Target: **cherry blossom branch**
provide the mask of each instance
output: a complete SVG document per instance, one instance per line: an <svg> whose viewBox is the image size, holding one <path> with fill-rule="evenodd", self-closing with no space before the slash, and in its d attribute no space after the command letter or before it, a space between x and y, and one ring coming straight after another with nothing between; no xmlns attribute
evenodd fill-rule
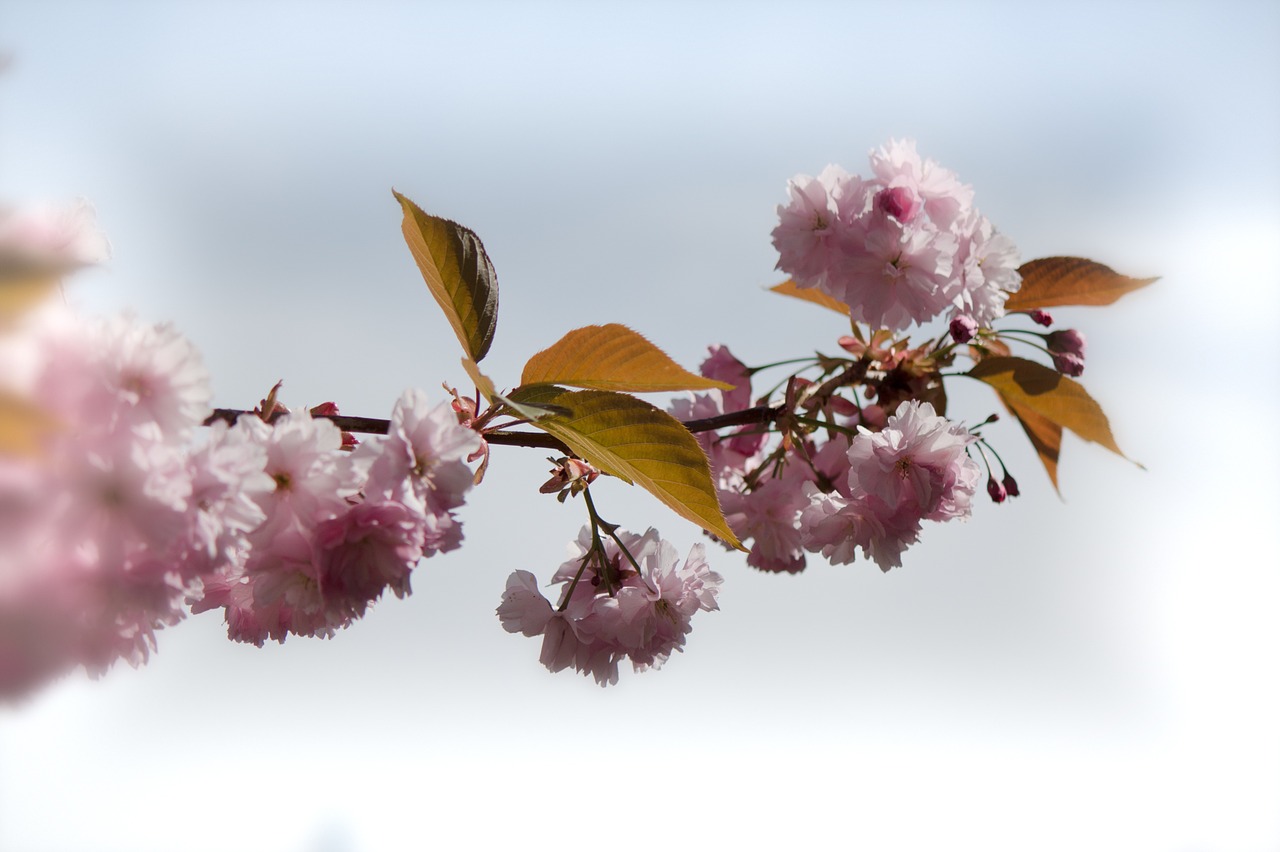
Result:
<svg viewBox="0 0 1280 852"><path fill-rule="evenodd" d="M692 433L706 432L734 426L772 423L776 421L784 409L780 406L756 406L750 408L713 417L683 421L683 425ZM506 431L497 430L483 434L489 444L551 449L570 454L570 450L563 442L549 434L540 432ZM367 434L386 435L391 421L385 419L336 415L315 415L316 419L328 419L343 431ZM245 410L218 408L203 422L207 427L220 419L232 425L241 415L253 413Z"/></svg>

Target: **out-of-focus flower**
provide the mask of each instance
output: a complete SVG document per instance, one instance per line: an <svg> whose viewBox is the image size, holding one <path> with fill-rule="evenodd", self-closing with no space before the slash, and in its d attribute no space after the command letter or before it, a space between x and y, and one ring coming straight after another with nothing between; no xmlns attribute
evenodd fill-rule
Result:
<svg viewBox="0 0 1280 852"><path fill-rule="evenodd" d="M168 326L152 326L128 317L104 321L87 320L57 305L38 308L10 328L0 349L7 393L40 416L43 427L33 434L38 452L28 454L0 447L0 623L0 696L9 697L79 665L97 675L119 658L140 665L155 647L155 630L182 619L184 598L196 591L205 573L225 568L236 558L246 530L262 519L257 507L244 495L265 486L260 454L247 460L221 430L199 451L188 447L194 428L208 410L208 377L193 346Z"/></svg>
<svg viewBox="0 0 1280 852"><path fill-rule="evenodd" d="M86 200L80 199L68 205L43 204L14 209L0 209L0 280L6 277L47 274L57 275L85 266L103 262L110 257L110 247L104 235L97 226L94 209Z"/></svg>

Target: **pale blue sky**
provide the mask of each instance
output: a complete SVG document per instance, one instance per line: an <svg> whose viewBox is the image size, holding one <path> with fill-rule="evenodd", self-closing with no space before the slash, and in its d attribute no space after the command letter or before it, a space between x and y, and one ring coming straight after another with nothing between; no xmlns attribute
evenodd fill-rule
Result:
<svg viewBox="0 0 1280 852"><path fill-rule="evenodd" d="M718 341L756 363L834 347L837 319L760 291L778 279L768 236L788 177L833 163L864 171L867 149L902 135L974 185L981 209L1031 257L1082 254L1161 283L1108 309L1057 312L1090 336L1086 384L1109 411L1119 442L1148 472L1074 440L1065 447L1059 502L1014 428L994 433L1025 494L1006 506L980 505L970 523L934 527L898 571L815 565L801 577L759 576L734 555L714 554L726 582L720 613L698 617L685 655L607 691L537 665L537 642L504 634L493 616L507 573L521 567L548 578L584 518L534 492L546 476L542 453L497 450L490 478L463 511L468 545L419 566L411 599L382 601L364 621L329 642L297 640L262 650L227 643L214 616L164 631L153 663L91 683L74 676L0 718L0 850L261 850L313 852L486 846L736 848L1274 850L1280 843L1280 701L1277 542L1275 320L1280 314L1280 13L1274 3L688 4L5 3L0 4L0 47L14 62L0 81L0 198L91 198L116 250L110 269L78 279L71 296L88 307L175 321L204 351L220 405L251 406L280 377L291 403L336 399L346 412L383 417L402 388L464 382L453 337L431 303L401 239L392 186L482 235L503 284L498 336L486 370L510 384L527 356L579 324L626 321L691 367ZM698 535L647 496L601 488L602 511L632 527L656 526L684 550ZM994 409L990 396L957 387L952 413L975 422Z"/></svg>

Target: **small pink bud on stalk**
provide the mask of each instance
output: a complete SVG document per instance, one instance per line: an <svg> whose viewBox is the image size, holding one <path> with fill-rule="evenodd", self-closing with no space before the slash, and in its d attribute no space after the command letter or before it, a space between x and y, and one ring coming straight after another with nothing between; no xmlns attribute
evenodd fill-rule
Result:
<svg viewBox="0 0 1280 852"><path fill-rule="evenodd" d="M1052 325L1053 319L1051 315L1045 311L1037 309L1030 312L1029 315L1035 323L1044 327L1048 327Z"/></svg>
<svg viewBox="0 0 1280 852"><path fill-rule="evenodd" d="M1016 497L1020 496L1019 488L1015 479L1006 471L1003 478L1002 484L1009 497Z"/></svg>
<svg viewBox="0 0 1280 852"><path fill-rule="evenodd" d="M949 328L951 336L955 342L961 344L966 343L972 340L978 328L977 322L969 316L961 315L951 321Z"/></svg>
<svg viewBox="0 0 1280 852"><path fill-rule="evenodd" d="M987 490L990 497L997 504L1002 503L1006 500L1007 494L1005 486L993 478L995 477L990 477L987 482Z"/></svg>
<svg viewBox="0 0 1280 852"><path fill-rule="evenodd" d="M1046 336L1046 345L1053 357L1055 368L1066 375L1074 377L1083 374L1086 344L1084 335L1075 328L1053 332Z"/></svg>

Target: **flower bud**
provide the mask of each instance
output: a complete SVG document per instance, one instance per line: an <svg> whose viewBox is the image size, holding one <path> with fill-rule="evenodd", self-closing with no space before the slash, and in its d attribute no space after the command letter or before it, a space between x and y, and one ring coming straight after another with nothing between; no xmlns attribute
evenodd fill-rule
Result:
<svg viewBox="0 0 1280 852"><path fill-rule="evenodd" d="M1033 322L1044 327L1048 327L1052 325L1053 319L1051 315L1045 311L1037 309L1030 312L1030 316Z"/></svg>
<svg viewBox="0 0 1280 852"><path fill-rule="evenodd" d="M880 210L906 224L914 219L923 206L921 200L909 187L899 186L885 189L878 193L875 200L876 205Z"/></svg>
<svg viewBox="0 0 1280 852"><path fill-rule="evenodd" d="M994 477L989 477L987 484L987 490L989 495L993 501L998 504L1005 501L1007 494L1005 486L995 480Z"/></svg>
<svg viewBox="0 0 1280 852"><path fill-rule="evenodd" d="M1068 329L1054 332L1046 336L1046 345L1053 357L1055 368L1064 374L1070 376L1078 376L1083 373L1085 356L1086 343L1084 335L1076 329Z"/></svg>
<svg viewBox="0 0 1280 852"><path fill-rule="evenodd" d="M1006 471L1003 478L1002 484L1009 497L1018 497L1020 494L1016 480Z"/></svg>
<svg viewBox="0 0 1280 852"><path fill-rule="evenodd" d="M961 344L969 342L977 331L978 325L974 319L966 315L959 315L950 322L950 333L955 342Z"/></svg>
<svg viewBox="0 0 1280 852"><path fill-rule="evenodd" d="M867 347L860 341L856 338L850 335L844 335L838 339L838 345L842 348L854 355L859 357L866 351Z"/></svg>

